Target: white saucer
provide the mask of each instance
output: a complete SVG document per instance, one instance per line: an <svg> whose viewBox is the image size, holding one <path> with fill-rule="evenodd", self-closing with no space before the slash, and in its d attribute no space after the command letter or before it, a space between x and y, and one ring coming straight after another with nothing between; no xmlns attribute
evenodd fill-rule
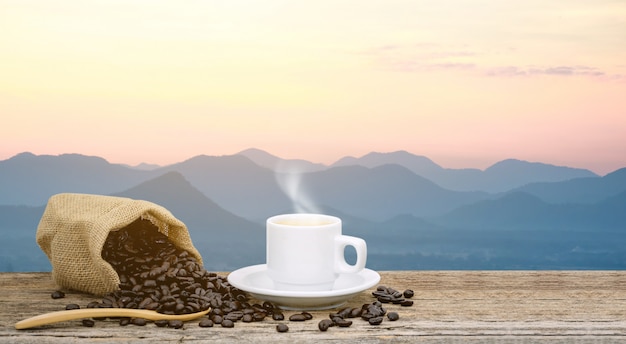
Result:
<svg viewBox="0 0 626 344"><path fill-rule="evenodd" d="M290 310L318 310L338 307L354 296L376 285L380 280L380 275L376 272L369 269L365 269L358 273L354 274L341 274L335 282L332 290L326 291L294 291L276 290L274 287L274 282L267 276L266 272L267 268L265 264L260 264L239 269L233 272L228 275L228 280L231 285L246 292L250 293L252 297L265 301L269 301L280 308Z"/></svg>

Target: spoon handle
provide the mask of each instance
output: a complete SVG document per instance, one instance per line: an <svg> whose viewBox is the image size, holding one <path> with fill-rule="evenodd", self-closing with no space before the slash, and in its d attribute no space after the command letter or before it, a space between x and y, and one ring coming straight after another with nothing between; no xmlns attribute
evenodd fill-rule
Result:
<svg viewBox="0 0 626 344"><path fill-rule="evenodd" d="M143 318L149 320L175 320L186 321L195 319L207 314L210 310L187 314L175 315L162 314L155 311L137 309L115 308L88 308L86 309L81 309L57 311L36 316L20 321L15 324L15 328L19 330L65 321L87 318L102 317L132 317Z"/></svg>

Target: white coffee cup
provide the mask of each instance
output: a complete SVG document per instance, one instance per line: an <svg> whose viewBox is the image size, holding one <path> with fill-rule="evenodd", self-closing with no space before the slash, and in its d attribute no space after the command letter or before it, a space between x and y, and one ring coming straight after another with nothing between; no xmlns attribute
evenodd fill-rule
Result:
<svg viewBox="0 0 626 344"><path fill-rule="evenodd" d="M351 236L342 235L342 224L340 219L333 216L318 214L285 214L272 217L267 220L266 244L267 274L274 282L275 288L279 290L308 291L315 291L332 290L333 284L340 274L357 273L363 270L366 264L367 248L366 243L363 239ZM344 251L347 246L354 246L357 257L355 265L351 265L346 261Z"/></svg>

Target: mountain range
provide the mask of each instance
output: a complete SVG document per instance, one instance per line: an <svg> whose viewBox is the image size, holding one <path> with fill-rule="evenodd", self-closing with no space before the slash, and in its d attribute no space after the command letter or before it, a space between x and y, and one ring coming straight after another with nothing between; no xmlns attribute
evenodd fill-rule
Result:
<svg viewBox="0 0 626 344"><path fill-rule="evenodd" d="M67 192L102 194L148 200L164 206L185 223L209 270L225 271L264 262L264 219L274 214L297 211L317 211L342 217L345 234L363 237L368 243L368 267L379 269L621 269L626 268L626 248L622 245L626 224L626 168L601 177L587 170L510 159L499 162L484 171L469 169L443 169L429 159L405 152L371 153L360 158L346 157L329 166L293 159L282 159L257 149L250 149L234 155L222 156L200 155L173 165L132 167L109 163L102 158L72 154L51 156L23 153L0 162L0 232L4 239L0 244L0 271L39 271L49 269L48 261L34 241L36 228L48 198L56 193Z"/></svg>

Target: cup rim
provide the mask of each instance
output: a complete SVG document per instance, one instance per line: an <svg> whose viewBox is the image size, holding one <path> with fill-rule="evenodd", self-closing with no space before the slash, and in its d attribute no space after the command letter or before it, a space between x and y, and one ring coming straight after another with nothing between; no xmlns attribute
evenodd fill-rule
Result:
<svg viewBox="0 0 626 344"><path fill-rule="evenodd" d="M307 218L318 218L325 223L313 224L308 224L296 225L299 227L304 227L308 228L317 227L325 227L334 225L341 224L341 219L335 216L325 214L313 213L289 213L285 214L281 214L273 216L267 219L266 223L274 226L287 227L294 227L294 225L286 224L277 222L278 219L287 220Z"/></svg>

